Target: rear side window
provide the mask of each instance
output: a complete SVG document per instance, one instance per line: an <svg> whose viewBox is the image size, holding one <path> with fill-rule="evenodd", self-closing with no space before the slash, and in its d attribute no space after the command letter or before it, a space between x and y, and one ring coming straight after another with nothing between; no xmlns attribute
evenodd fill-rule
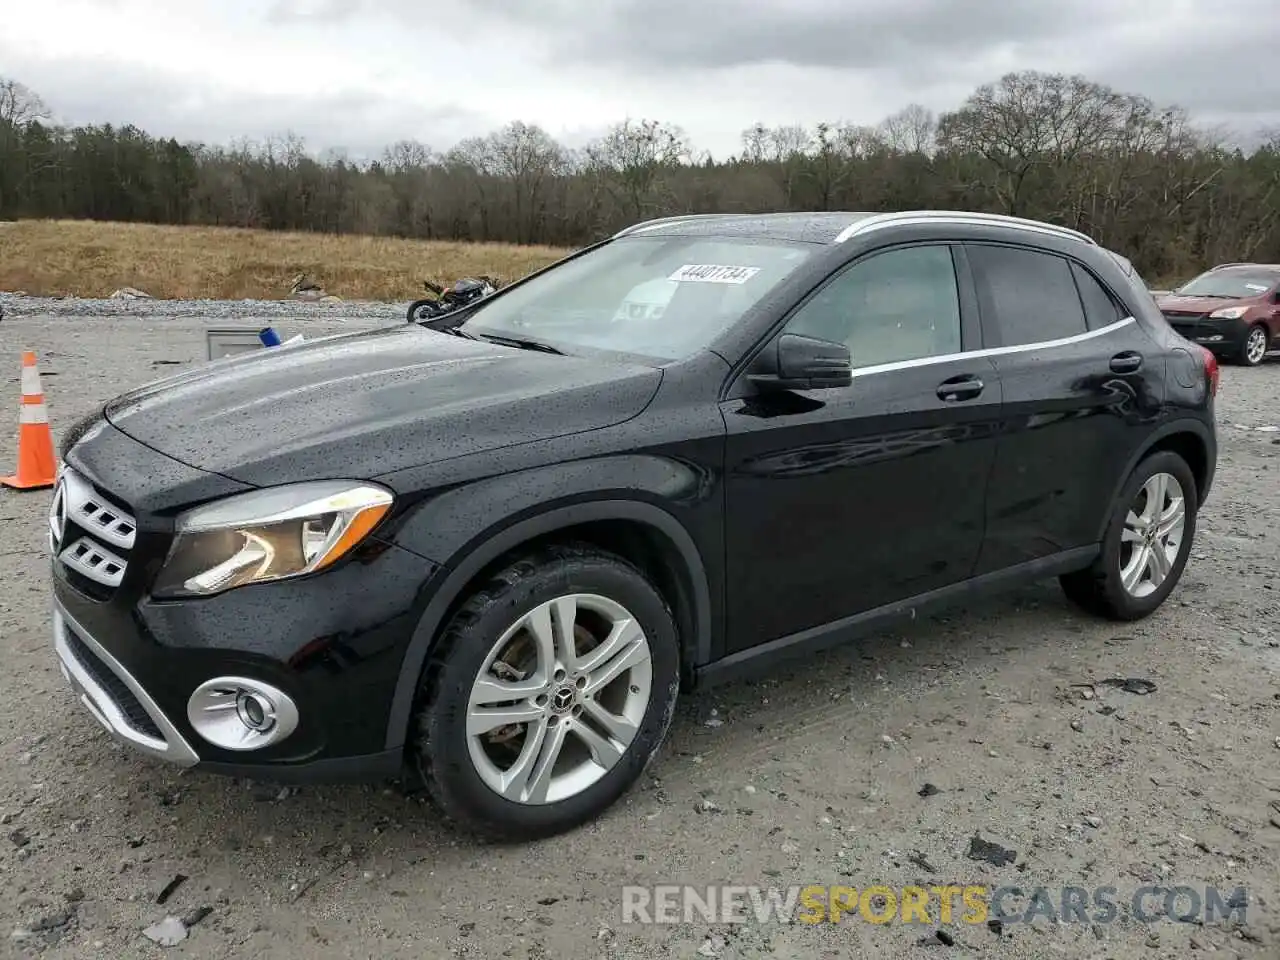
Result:
<svg viewBox="0 0 1280 960"><path fill-rule="evenodd" d="M1068 260L1055 255L1012 247L981 244L966 247L982 303L984 325L994 327L987 341L995 339L1003 346L1025 345L1083 334L1088 329L1079 293Z"/></svg>
<svg viewBox="0 0 1280 960"><path fill-rule="evenodd" d="M1071 267L1085 311L1088 326L1092 331L1119 322L1127 315L1113 297L1089 271L1078 264L1072 263Z"/></svg>

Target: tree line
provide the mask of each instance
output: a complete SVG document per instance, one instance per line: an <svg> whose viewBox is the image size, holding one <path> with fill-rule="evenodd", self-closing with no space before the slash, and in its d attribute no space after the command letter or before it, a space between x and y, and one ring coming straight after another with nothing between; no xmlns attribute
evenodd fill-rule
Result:
<svg viewBox="0 0 1280 960"><path fill-rule="evenodd" d="M227 145L178 143L129 126L59 126L36 94L15 80L0 78L0 218L78 218L581 246L640 219L681 213L932 208L984 210L1047 220L1083 230L1130 257L1148 279L1181 276L1229 259L1280 261L1280 130L1248 150L1232 144L1222 133L1195 125L1186 112L1076 76L1025 71L980 86L955 110L937 115L913 103L876 125L754 126L743 132L740 152L721 160L696 150L680 127L652 120L624 120L582 149L567 149L541 128L521 121L439 152L417 141L397 142L376 159L356 161L334 152L315 156L293 135Z"/></svg>

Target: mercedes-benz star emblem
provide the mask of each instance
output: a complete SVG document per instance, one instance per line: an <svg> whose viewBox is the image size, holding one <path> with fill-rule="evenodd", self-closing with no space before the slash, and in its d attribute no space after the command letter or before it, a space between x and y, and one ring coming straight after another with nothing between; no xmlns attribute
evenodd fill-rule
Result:
<svg viewBox="0 0 1280 960"><path fill-rule="evenodd" d="M562 712L568 709L572 704L574 700L574 693L572 689L568 687L562 687L553 695L552 700L553 709L558 712Z"/></svg>
<svg viewBox="0 0 1280 960"><path fill-rule="evenodd" d="M59 478L55 488L50 508L48 519L50 531L50 543L51 547L55 552L60 545L65 532L68 515L65 478Z"/></svg>

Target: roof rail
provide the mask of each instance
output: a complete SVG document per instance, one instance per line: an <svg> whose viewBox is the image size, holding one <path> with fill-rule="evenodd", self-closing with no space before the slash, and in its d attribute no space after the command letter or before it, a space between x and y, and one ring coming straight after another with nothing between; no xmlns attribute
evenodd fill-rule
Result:
<svg viewBox="0 0 1280 960"><path fill-rule="evenodd" d="M967 211L931 210L915 210L876 214L856 221L838 235L835 242L840 243L858 235L887 226L933 222L979 225L998 225L1072 239L1097 247L1097 241L1083 232L1050 223L1006 215Z"/></svg>
<svg viewBox="0 0 1280 960"><path fill-rule="evenodd" d="M687 214L653 219L636 223L624 228L613 235L614 239L641 232L659 226L686 221L700 220L718 216L714 214Z"/></svg>

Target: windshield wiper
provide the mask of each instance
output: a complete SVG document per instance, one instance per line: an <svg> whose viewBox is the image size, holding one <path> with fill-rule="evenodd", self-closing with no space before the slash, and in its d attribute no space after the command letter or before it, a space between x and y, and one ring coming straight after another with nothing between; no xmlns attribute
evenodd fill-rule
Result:
<svg viewBox="0 0 1280 960"><path fill-rule="evenodd" d="M483 339L480 335L464 329L462 325L444 328L440 331L456 336L478 341Z"/></svg>
<svg viewBox="0 0 1280 960"><path fill-rule="evenodd" d="M559 355L565 355L563 351L549 344L540 341L527 338L485 333L472 335L478 338L505 345L541 352Z"/></svg>

